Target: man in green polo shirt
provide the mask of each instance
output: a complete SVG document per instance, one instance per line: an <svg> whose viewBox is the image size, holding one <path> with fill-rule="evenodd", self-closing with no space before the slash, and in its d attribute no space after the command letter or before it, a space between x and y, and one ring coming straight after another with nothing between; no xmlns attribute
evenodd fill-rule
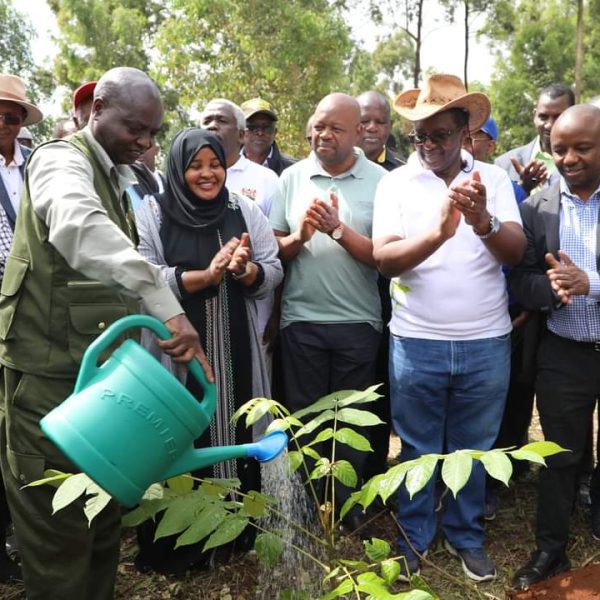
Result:
<svg viewBox="0 0 600 600"><path fill-rule="evenodd" d="M270 216L271 224L278 239L281 260L287 263L281 306L281 345L286 401L290 410L295 411L305 407L324 395L343 389L363 389L374 383L376 357L382 329L381 308L377 286L377 272L373 261L371 236L373 201L377 184L387 171L369 160L357 146L361 130L359 105L355 99L343 93L334 93L321 100L313 116L312 131L312 151L309 157L291 166L282 173ZM337 458L347 458L356 469L359 480L364 476L366 454L352 451L340 443ZM346 518L348 529L357 529L361 524L360 513L351 511ZM341 486L336 495L340 507L351 491Z"/></svg>

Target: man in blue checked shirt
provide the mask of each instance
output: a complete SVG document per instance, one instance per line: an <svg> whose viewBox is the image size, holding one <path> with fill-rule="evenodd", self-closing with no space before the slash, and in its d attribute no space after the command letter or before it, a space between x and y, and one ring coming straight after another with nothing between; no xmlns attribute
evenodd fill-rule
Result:
<svg viewBox="0 0 600 600"><path fill-rule="evenodd" d="M569 523L576 491L577 475L596 401L600 393L600 250L598 246L600 193L600 109L590 105L576 105L563 112L552 129L551 144L553 159L561 178L553 184L525 201L520 208L528 243L523 262L509 274L511 290L516 300L527 309L542 311L547 316L538 350L536 386L537 405L545 439L553 441L570 450L547 459L548 468L540 471L536 537L537 548L526 565L516 572L513 583L522 589L570 567L566 552L569 533ZM592 531L595 538L600 540L600 477L597 469L592 480Z"/></svg>

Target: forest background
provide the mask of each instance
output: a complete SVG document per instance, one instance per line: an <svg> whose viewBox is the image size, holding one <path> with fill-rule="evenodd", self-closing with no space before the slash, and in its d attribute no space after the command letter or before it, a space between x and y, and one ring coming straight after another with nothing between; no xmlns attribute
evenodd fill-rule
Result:
<svg viewBox="0 0 600 600"><path fill-rule="evenodd" d="M528 142L533 137L532 110L540 88L557 81L573 87L580 102L600 94L600 0L287 0L283 2L261 0L46 0L56 19L57 29L52 41L57 50L53 59L35 60L32 48L38 34L20 1L0 0L0 70L20 75L27 81L31 97L37 102L58 101L65 116L69 116L71 92L82 82L98 78L105 70L118 65L135 66L148 72L161 87L166 106L165 125L160 137L163 149L180 127L196 124L199 111L210 98L225 97L239 103L257 95L272 102L279 114L278 139L284 151L301 156L306 155L305 124L319 99L331 91L345 91L354 95L375 88L392 98L403 89L420 86L425 76L440 69L422 67L423 40L428 30L454 21L457 33L435 48L435 52L461 54L463 70L455 73L466 81L470 91L479 90L489 94L501 134L498 151ZM482 81L471 80L469 72L475 40L477 52L487 52L491 71ZM50 137L54 122L52 116L32 129L37 142ZM398 119L393 128L401 147L406 145L407 125ZM368 44L356 37L356 20L373 35Z"/></svg>

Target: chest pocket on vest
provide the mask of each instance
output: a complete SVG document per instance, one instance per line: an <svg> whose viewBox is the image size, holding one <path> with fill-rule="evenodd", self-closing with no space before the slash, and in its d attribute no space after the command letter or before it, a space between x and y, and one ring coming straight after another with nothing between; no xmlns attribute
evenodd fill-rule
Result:
<svg viewBox="0 0 600 600"><path fill-rule="evenodd" d="M91 342L115 321L127 315L128 311L126 306L114 291L97 282L96 281L69 281L67 284L69 301L68 310L69 319L68 330L69 354L77 363L81 362L83 354Z"/></svg>
<svg viewBox="0 0 600 600"><path fill-rule="evenodd" d="M19 292L29 268L29 263L28 259L23 258L9 254L6 263L5 271L0 292L0 339L5 340L10 339L11 335L11 328L20 298Z"/></svg>

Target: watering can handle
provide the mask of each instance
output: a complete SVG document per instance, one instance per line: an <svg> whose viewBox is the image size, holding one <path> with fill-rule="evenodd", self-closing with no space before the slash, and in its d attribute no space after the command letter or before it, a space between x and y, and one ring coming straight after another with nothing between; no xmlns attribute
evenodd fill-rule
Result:
<svg viewBox="0 0 600 600"><path fill-rule="evenodd" d="M111 326L89 345L83 357L74 391L76 393L86 386L89 380L94 376L98 369L99 356L126 331L133 328L146 328L151 330L162 339L170 339L171 334L165 325L157 319L148 315L137 314L127 316L116 321ZM188 364L189 369L201 385L204 391L204 400L203 405L216 406L216 386L208 382L204 372L198 360L194 357Z"/></svg>

